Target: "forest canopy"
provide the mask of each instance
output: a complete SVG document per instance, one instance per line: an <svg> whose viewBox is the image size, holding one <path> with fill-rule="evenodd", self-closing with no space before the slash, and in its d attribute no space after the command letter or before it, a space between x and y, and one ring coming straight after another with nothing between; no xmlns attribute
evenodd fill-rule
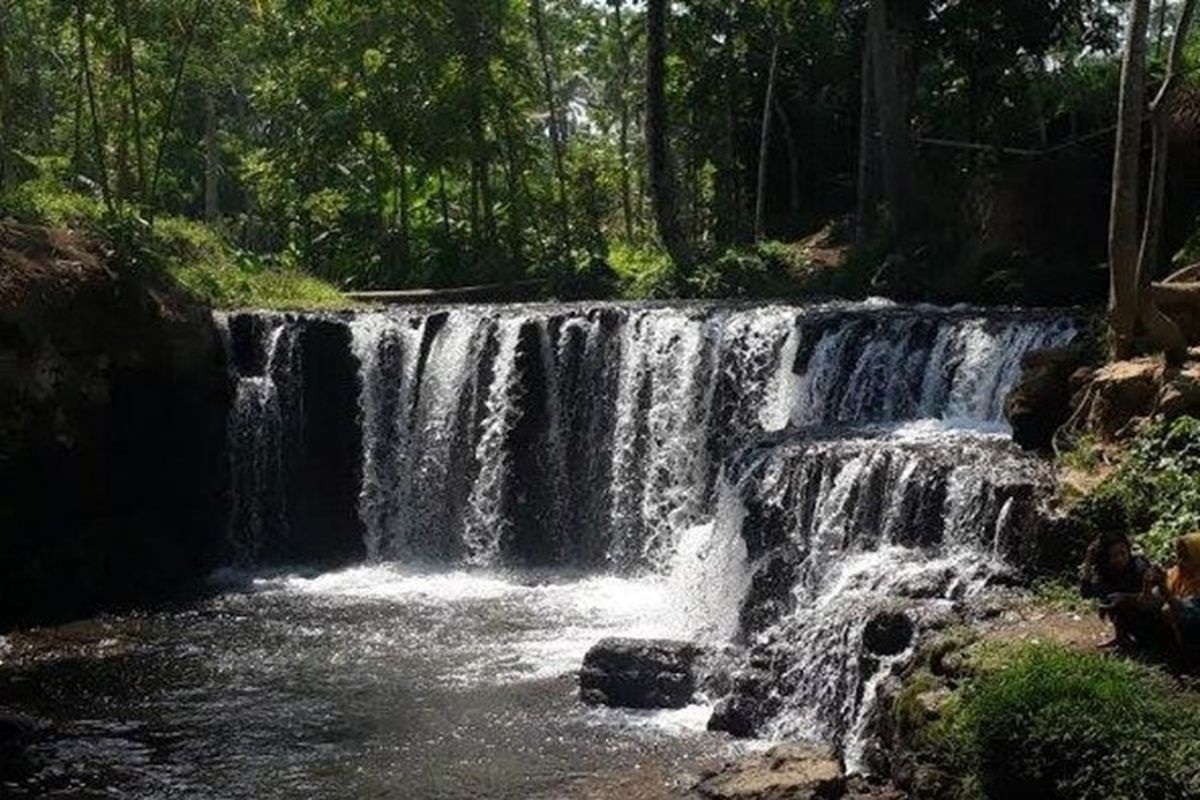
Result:
<svg viewBox="0 0 1200 800"><path fill-rule="evenodd" d="M1123 26L1123 7L1104 0L857 0L649 0L312 0L2 0L0 12L0 214L70 225L92 218L140 231L167 217L204 221L246 262L313 274L344 289L386 289L548 279L564 294L785 294L812 277L824 246L837 250L847 284L819 283L820 288L865 291L898 270L909 295L953 297L991 292L997 299L1071 300L1104 284L1094 270L1104 259ZM1180 3L1154 0L1148 28L1150 74L1161 74ZM1195 208L1185 201L1170 203L1162 266L1190 235ZM1182 182L1195 165L1178 161Z"/></svg>

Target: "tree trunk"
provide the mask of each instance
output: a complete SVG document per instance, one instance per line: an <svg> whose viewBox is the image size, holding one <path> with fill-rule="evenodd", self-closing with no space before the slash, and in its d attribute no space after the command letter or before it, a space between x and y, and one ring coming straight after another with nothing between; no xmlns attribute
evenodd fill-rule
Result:
<svg viewBox="0 0 1200 800"><path fill-rule="evenodd" d="M1144 287L1150 284L1159 259L1162 223L1165 201L1166 180L1169 158L1169 128L1170 124L1168 104L1176 87L1182 66L1187 38L1196 8L1196 0L1186 0L1174 33L1163 82L1150 107L1153 151L1144 229L1138 267L1139 286Z"/></svg>
<svg viewBox="0 0 1200 800"><path fill-rule="evenodd" d="M646 134L650 191L659 234L666 249L677 265L685 269L691 265L690 248L680 224L675 177L673 173L668 138L665 86L667 40L666 31L668 0L647 0Z"/></svg>
<svg viewBox="0 0 1200 800"><path fill-rule="evenodd" d="M895 40L888 23L888 0L871 0L868 23L876 106L881 132L882 170L889 211L895 232L902 237L912 234L917 213L915 186L915 153L907 118L907 110L901 85Z"/></svg>
<svg viewBox="0 0 1200 800"><path fill-rule="evenodd" d="M410 257L411 239L411 224L410 193L408 180L408 167L406 149L401 146L398 150L398 186L400 253L400 260L406 264Z"/></svg>
<svg viewBox="0 0 1200 800"><path fill-rule="evenodd" d="M622 14L622 0L612 0L613 12L613 23L618 44L620 84L618 94L619 137L623 223L626 241L631 243L634 238L634 217L629 137L630 115L628 96L631 73L630 54Z"/></svg>
<svg viewBox="0 0 1200 800"><path fill-rule="evenodd" d="M1132 0L1122 71L1112 186L1109 238L1110 286L1109 310L1113 352L1117 358L1127 358L1132 354L1135 327L1139 312L1138 291L1139 221L1139 167L1145 88L1146 39L1149 11L1149 0Z"/></svg>
<svg viewBox="0 0 1200 800"><path fill-rule="evenodd" d="M205 219L214 223L220 216L219 184L220 180L220 154L218 138L218 126L216 102L211 89L206 91L204 100L205 110L204 154L205 160L205 186L204 197Z"/></svg>
<svg viewBox="0 0 1200 800"><path fill-rule="evenodd" d="M8 57L8 34L9 26L7 16L8 10L6 5L0 4L0 191L6 190L12 180L10 154L13 144L10 140L9 120L11 115L9 111L10 99L12 97Z"/></svg>
<svg viewBox="0 0 1200 800"><path fill-rule="evenodd" d="M789 167L789 212L793 215L797 214L800 209L800 158L794 135L786 109L777 97L774 110L778 118L783 131Z"/></svg>
<svg viewBox="0 0 1200 800"><path fill-rule="evenodd" d="M755 240L762 242L766 237L766 196L771 129L772 109L774 105L780 44L779 35L776 31L770 58L765 100L763 104L757 177L755 209Z"/></svg>
<svg viewBox="0 0 1200 800"><path fill-rule="evenodd" d="M1139 320L1155 347L1162 349L1170 362L1181 363L1186 357L1186 342L1178 326L1160 310L1153 294L1146 290L1150 285L1160 257L1162 224L1165 203L1169 150L1169 101L1174 91L1182 65L1186 42L1196 7L1196 0L1186 0L1174 33L1163 82L1151 105L1152 135L1152 159L1145 219L1138 264ZM1160 29L1160 43L1164 34ZM1165 15L1165 9L1160 9L1160 14Z"/></svg>
<svg viewBox="0 0 1200 800"><path fill-rule="evenodd" d="M451 225L448 199L445 182L444 170L440 165L437 172L438 182L438 199L444 236L448 242L451 235Z"/></svg>
<svg viewBox="0 0 1200 800"><path fill-rule="evenodd" d="M864 40L862 58L859 150L858 159L856 225L855 241L860 246L871 240L878 232L879 182L878 171L879 153L878 130L878 117L876 108L872 52L869 32Z"/></svg>
<svg viewBox="0 0 1200 800"><path fill-rule="evenodd" d="M135 150L136 184L137 194L141 197L145 191L145 154L142 130L140 99L134 59L131 27L129 23L128 0L116 0L115 6L123 36L123 50L122 59L129 100Z"/></svg>
<svg viewBox="0 0 1200 800"><path fill-rule="evenodd" d="M150 180L150 186L144 201L148 209L149 225L153 226L157 200L157 189L165 155L168 137L172 126L179 93L182 85L185 68L195 34L203 16L210 5L204 0L196 0L185 35L181 52L177 62L167 103L164 109L157 152Z"/></svg>
<svg viewBox="0 0 1200 800"><path fill-rule="evenodd" d="M76 0L75 9L76 32L78 43L78 55L81 73L86 92L92 127L92 136L98 181L104 202L109 213L115 216L116 210L109 184L105 153L104 131L99 116L89 59L87 43L85 0Z"/></svg>
<svg viewBox="0 0 1200 800"><path fill-rule="evenodd" d="M542 0L531 0L530 7L543 76L544 90L546 94L549 123L549 134L553 164L557 184L560 224L566 247L569 251L571 244L570 214L564 152L565 134L558 107L555 74L544 18Z"/></svg>

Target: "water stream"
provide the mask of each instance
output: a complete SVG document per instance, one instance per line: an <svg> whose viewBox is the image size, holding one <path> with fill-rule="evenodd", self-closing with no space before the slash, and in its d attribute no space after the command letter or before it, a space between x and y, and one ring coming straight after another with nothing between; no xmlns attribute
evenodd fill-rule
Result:
<svg viewBox="0 0 1200 800"><path fill-rule="evenodd" d="M585 797L591 783L644 770L652 782L728 753L728 739L703 731L716 695L682 711L638 715L579 707L570 676L588 647L603 635L667 636L742 647L771 686L761 736L821 739L842 748L852 766L863 765L874 686L907 653L866 654L863 631L879 612L901 608L918 626L1011 572L1050 480L1043 466L1006 443L1001 406L1025 352L1070 341L1075 324L1053 312L909 307L876 301L801 307L687 303L398 308L344 315L236 314L218 317L230 358L228 568L214 597L182 608L99 620L68 629L19 634L0 644L0 703L30 710L55 725L36 773L5 786L18 797L73 791L98 797Z"/></svg>

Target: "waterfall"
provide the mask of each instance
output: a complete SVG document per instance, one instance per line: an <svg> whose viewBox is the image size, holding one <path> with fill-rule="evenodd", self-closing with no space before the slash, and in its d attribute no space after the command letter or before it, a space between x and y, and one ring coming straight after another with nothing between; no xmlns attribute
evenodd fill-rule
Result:
<svg viewBox="0 0 1200 800"><path fill-rule="evenodd" d="M845 743L851 764L861 757L877 683L908 655L911 641L898 642L896 652L873 653L863 645L864 631L878 614L895 614L916 625L942 617L1009 572L1011 559L1037 529L1039 509L1051 493L1052 479L1048 465L1022 453L1003 437L934 423L907 423L860 430L840 428L799 431L768 438L747 448L729 462L744 512L733 521L726 535L745 538L757 578L742 608L742 628L755 664L766 664L773 696L763 705L764 733L775 738L809 737Z"/></svg>
<svg viewBox="0 0 1200 800"><path fill-rule="evenodd" d="M940 418L985 426L1000 423L1004 393L1016 377L1023 352L1067 342L1074 334L1072 321L1051 313L910 307L877 303L750 307L708 304L403 308L343 315L232 315L222 323L254 330L233 349L256 351L233 360L237 394L230 427L235 537L259 539L282 535L289 513L269 507L279 492L275 452L285 459L304 423L296 422L306 366L295 343L316 323L345 330L344 352L339 355L357 375L358 499L351 513L360 521L362 548L369 559L486 565L533 564L603 567L628 572L664 570L683 533L713 519L721 462L761 433L795 427Z"/></svg>
<svg viewBox="0 0 1200 800"><path fill-rule="evenodd" d="M288 444L295 439L296 420L304 413L295 381L300 353L295 331L280 317L265 316L257 320L252 334L256 340L257 363L249 362L236 351L228 315L217 315L216 320L234 385L232 406L227 427L227 448L230 482L230 506L227 537L236 563L249 564L258 558L269 540L285 537L288 529L288 512L285 485L285 474Z"/></svg>
<svg viewBox="0 0 1200 800"><path fill-rule="evenodd" d="M852 765L865 758L877 684L909 656L910 643L878 653L869 640L880 614L920 630L1007 574L1027 543L1051 479L1045 467L1007 443L1001 409L1026 352L1069 343L1075 322L1056 312L917 307L873 301L803 306L751 306L703 303L406 307L346 314L235 314L219 318L228 348L234 398L229 421L231 548L241 562L321 557L320 538L340 536L339 557L474 567L557 567L664 576L680 620L703 621L687 631L710 644L737 640L747 649L745 668L770 689L758 698L761 734L777 737L808 736L840 744Z"/></svg>

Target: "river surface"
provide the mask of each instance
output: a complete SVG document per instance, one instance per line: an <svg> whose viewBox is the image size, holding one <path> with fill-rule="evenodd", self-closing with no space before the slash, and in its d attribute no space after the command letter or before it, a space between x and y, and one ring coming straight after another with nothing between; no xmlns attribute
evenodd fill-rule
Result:
<svg viewBox="0 0 1200 800"><path fill-rule="evenodd" d="M7 797L186 798L564 798L608 795L604 787L645 772L648 785L686 780L687 771L732 752L727 739L703 731L709 710L704 705L671 712L635 713L583 707L572 675L587 648L605 634L668 634L676 631L664 581L538 574L412 573L393 566L371 566L312 576L282 575L246 579L204 602L154 614L117 616L7 636L0 646L0 705L44 720L50 732L33 750L33 774L4 776L0 793Z"/></svg>

